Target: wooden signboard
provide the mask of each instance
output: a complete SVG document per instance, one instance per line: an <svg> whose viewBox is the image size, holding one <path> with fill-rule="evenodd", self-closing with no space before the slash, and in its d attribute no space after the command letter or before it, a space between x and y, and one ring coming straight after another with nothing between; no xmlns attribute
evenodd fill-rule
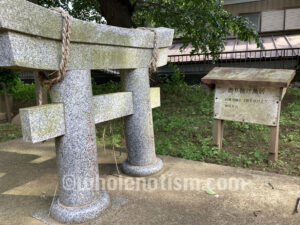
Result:
<svg viewBox="0 0 300 225"><path fill-rule="evenodd" d="M214 124L213 135L214 143L222 150L222 145L224 122L225 120L261 124L271 127L270 144L269 151L270 155L269 159L275 161L278 159L279 122L280 116L281 102L285 94L287 88L295 75L295 70L289 70L262 69L246 68L220 68L216 67L206 76L201 80L207 84L215 84L216 86L214 108Z"/></svg>
<svg viewBox="0 0 300 225"><path fill-rule="evenodd" d="M214 117L215 119L236 121L261 124L271 126L277 126L279 107L279 103L281 99L281 89L272 87L263 87L236 85L226 85L217 84L216 87L215 97L214 112Z"/></svg>

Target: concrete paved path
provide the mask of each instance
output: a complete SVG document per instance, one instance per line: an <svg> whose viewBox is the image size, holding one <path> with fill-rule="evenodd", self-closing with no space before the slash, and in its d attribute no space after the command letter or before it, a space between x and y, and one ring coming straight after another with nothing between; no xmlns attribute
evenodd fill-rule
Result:
<svg viewBox="0 0 300 225"><path fill-rule="evenodd" d="M143 178L131 178L124 175L118 176L114 162L113 152L109 150L105 151L99 149L99 159L100 177L104 178L102 185L106 184L109 194L114 197L119 196L129 201L119 209L114 211L104 218L100 224L144 225L164 224L168 225L199 224L217 225L222 224L231 224L292 225L300 225L300 213L292 215L297 199L300 195L300 178L222 166L169 157L162 157L165 167L163 171L151 177ZM20 139L0 144L0 225L10 224L15 225L45 224L31 216L36 211L49 209L57 181L54 145L52 141L41 144L28 144ZM205 190L213 190L217 195L208 195ZM122 162L126 157L125 152L117 161Z"/></svg>

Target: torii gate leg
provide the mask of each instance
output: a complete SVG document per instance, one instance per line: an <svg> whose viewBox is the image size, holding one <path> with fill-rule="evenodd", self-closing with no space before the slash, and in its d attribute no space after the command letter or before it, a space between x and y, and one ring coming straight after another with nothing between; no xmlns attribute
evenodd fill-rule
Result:
<svg viewBox="0 0 300 225"><path fill-rule="evenodd" d="M122 70L121 75L122 82L124 91L133 92L134 114L125 118L125 129L126 141L128 152L128 159L124 161L122 167L124 172L130 175L139 176L145 176L153 174L161 170L163 166L162 161L156 157L153 126L152 111L150 101L150 95L149 72L148 68L141 68L143 69L127 70Z"/></svg>
<svg viewBox="0 0 300 225"><path fill-rule="evenodd" d="M97 157L97 152L95 132L94 117L92 106L92 97L91 78L90 71L84 70L74 70L68 72L63 80L52 88L51 93L52 101L56 103L63 103L65 112L65 127L66 131L64 135L55 139L57 160L59 183L59 197L55 199L51 211L51 216L56 220L63 223L81 223L94 218L109 205L109 197L107 193L99 189L99 175Z"/></svg>

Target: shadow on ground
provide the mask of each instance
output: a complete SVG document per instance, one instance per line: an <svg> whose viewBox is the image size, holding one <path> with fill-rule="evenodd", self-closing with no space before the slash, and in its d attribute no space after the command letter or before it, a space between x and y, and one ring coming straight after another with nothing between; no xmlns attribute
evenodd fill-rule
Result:
<svg viewBox="0 0 300 225"><path fill-rule="evenodd" d="M157 174L146 178L131 178L124 175L118 176L112 150L103 151L99 148L99 161L100 177L104 178L106 182L117 179L118 189L107 190L111 196L120 196L129 201L119 209L104 219L101 223L109 225L116 224L128 225L137 224L141 225L162 224L170 225L195 224L210 224L214 225L225 224L257 224L268 225L280 224L294 225L299 224L300 218L299 214L292 215L296 200L300 195L300 178L296 177L267 173L198 162L170 157L161 157L164 162L164 170ZM26 144L21 139L0 144L0 224L21 224L44 224L30 216L36 211L49 209L57 182L54 142L50 141L43 144ZM183 184L185 179L193 183L197 178L201 183L201 189L195 190L190 186L178 188L173 182L169 189L168 180L175 181L176 179ZM241 186L238 190L228 190L225 184L232 178L243 180L246 184L242 190ZM208 188L210 181L210 187L218 195L210 195L205 192ZM119 164L127 157L124 152L117 160ZM125 186L130 182L133 190ZM138 186L148 187L139 191Z"/></svg>

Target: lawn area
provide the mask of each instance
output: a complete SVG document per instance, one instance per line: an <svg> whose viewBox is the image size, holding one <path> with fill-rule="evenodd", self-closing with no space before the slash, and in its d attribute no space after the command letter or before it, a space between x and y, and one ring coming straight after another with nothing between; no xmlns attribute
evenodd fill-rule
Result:
<svg viewBox="0 0 300 225"><path fill-rule="evenodd" d="M300 176L300 88L288 89L287 93L282 104L282 110L280 122L280 130L279 159L276 163L268 164L269 130L267 126L245 123L226 121L224 131L223 151L219 151L212 143L213 109L214 94L207 96L205 91L198 85L193 86L181 85L175 88L162 87L162 100L161 107L153 110L156 150L157 154L173 156L188 159L237 167L241 167L290 175ZM107 145L114 143L117 148L125 148L125 144L123 128L124 119L105 124L97 125L98 139L101 143L106 142ZM109 126L113 126L113 137L109 132ZM103 141L103 130L105 130L105 137Z"/></svg>
<svg viewBox="0 0 300 225"><path fill-rule="evenodd" d="M21 128L10 123L1 123L0 126L0 142L3 142L11 140L22 137L22 135Z"/></svg>
<svg viewBox="0 0 300 225"><path fill-rule="evenodd" d="M212 143L213 109L213 93L209 95L198 85L190 86L181 83L176 86L164 85L162 88L162 100L161 107L153 110L156 150L157 154L166 155L207 162L237 167L241 167L290 175L300 176L300 88L289 88L283 101L280 123L279 159L276 163L268 164L267 160L268 156L268 151L269 128L262 125L225 121L223 151L219 151ZM97 139L101 144L110 145L114 144L117 149L125 149L125 141L123 128L124 120L120 119L107 123L97 125ZM10 124L0 124L0 141L4 141L16 138L21 137L21 129ZM121 85L114 83L108 85L94 86L94 94L106 93L118 91Z"/></svg>
<svg viewBox="0 0 300 225"><path fill-rule="evenodd" d="M156 149L158 154L169 155L189 159L238 167L242 167L265 171L275 172L283 174L300 176L300 93L300 89L289 89L282 105L282 112L280 122L279 160L274 164L269 165L267 161L268 155L269 129L267 126L237 122L225 121L223 150L219 151L212 143L213 111L213 94L207 96L203 90L198 86L186 86L179 92L167 95L162 101L162 107L153 111L156 142Z"/></svg>

